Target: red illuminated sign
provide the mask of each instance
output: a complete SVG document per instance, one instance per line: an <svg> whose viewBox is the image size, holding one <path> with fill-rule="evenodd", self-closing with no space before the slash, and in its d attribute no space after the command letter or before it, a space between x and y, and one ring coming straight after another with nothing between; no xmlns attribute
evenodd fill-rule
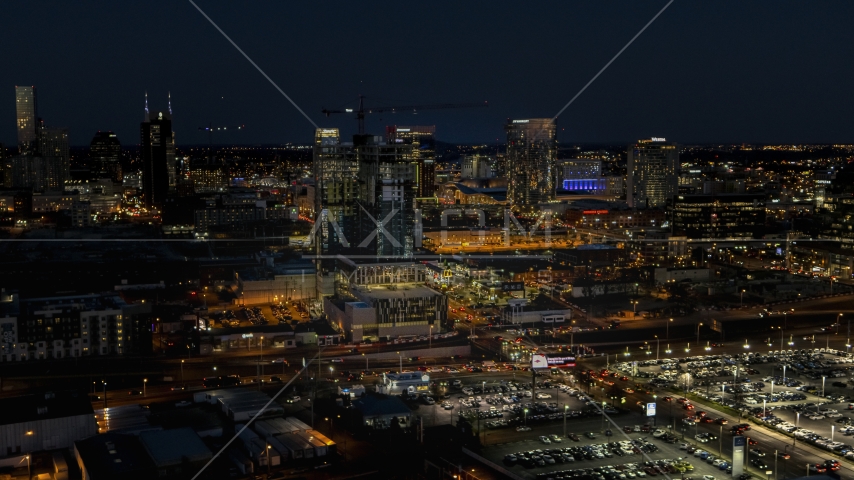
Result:
<svg viewBox="0 0 854 480"><path fill-rule="evenodd" d="M585 215L604 215L609 213L609 211L607 210L587 210L583 211L584 216Z"/></svg>

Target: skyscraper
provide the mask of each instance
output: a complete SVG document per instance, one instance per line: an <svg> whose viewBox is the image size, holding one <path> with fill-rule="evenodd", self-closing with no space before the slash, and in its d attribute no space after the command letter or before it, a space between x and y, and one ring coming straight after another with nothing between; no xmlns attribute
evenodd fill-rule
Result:
<svg viewBox="0 0 854 480"><path fill-rule="evenodd" d="M40 121L37 141L38 145L37 151L38 155L47 158L55 158L59 161L49 161L48 164L55 164L57 169L51 169L49 175L46 180L50 191L62 191L66 180L70 179L70 168L69 137L67 128L47 127Z"/></svg>
<svg viewBox="0 0 854 480"><path fill-rule="evenodd" d="M436 160L435 137L435 126L388 126L387 131L387 143L392 144L403 144L414 145L410 154L404 154L413 158L404 158L405 161L410 161L415 165L416 195L420 198L433 196L435 191L435 164Z"/></svg>
<svg viewBox="0 0 854 480"><path fill-rule="evenodd" d="M115 183L122 183L123 178L121 164L120 165L121 146L116 134L110 131L102 132L98 131L90 142L90 158L93 163L92 168L92 173L98 178L109 178Z"/></svg>
<svg viewBox="0 0 854 480"><path fill-rule="evenodd" d="M507 134L507 150L506 159L508 170L508 198L514 211L532 213L538 205L555 200L555 177L557 146L555 121L551 118L540 118L538 119L525 119L509 120L505 127Z"/></svg>
<svg viewBox="0 0 854 480"><path fill-rule="evenodd" d="M634 208L653 207L664 207L678 191L679 156L678 147L675 143L669 143L663 138L654 137L648 140L639 140L636 144L628 146L627 179L627 202L629 206Z"/></svg>
<svg viewBox="0 0 854 480"><path fill-rule="evenodd" d="M172 128L172 113L159 111L149 113L146 94L146 119L141 124L141 150L140 154L143 167L143 195L146 208L152 208L162 206L168 194L175 189L177 181L176 171L174 138Z"/></svg>
<svg viewBox="0 0 854 480"><path fill-rule="evenodd" d="M36 143L38 136L38 118L36 88L33 86L15 86L16 99L17 128L19 152L23 154L26 153L32 153L37 147Z"/></svg>
<svg viewBox="0 0 854 480"><path fill-rule="evenodd" d="M317 220L320 224L318 234L317 254L327 256L345 252L382 256L406 257L411 255L413 247L414 201L416 190L415 144L385 143L382 137L367 135L356 135L352 143L340 141L338 128L322 128L316 130L314 156ZM380 232L378 223L386 233Z"/></svg>

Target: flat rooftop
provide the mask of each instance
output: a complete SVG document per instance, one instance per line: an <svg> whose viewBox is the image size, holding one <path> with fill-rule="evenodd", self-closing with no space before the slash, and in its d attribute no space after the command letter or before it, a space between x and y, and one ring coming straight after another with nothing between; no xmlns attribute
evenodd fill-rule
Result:
<svg viewBox="0 0 854 480"><path fill-rule="evenodd" d="M53 392L0 399L0 411L14 413L0 416L0 425L5 425L84 415L88 415L94 422L94 411L89 397L84 393L74 391L68 392Z"/></svg>
<svg viewBox="0 0 854 480"><path fill-rule="evenodd" d="M403 285L390 286L372 285L368 288L363 287L356 290L357 294L362 297L382 299L397 299L423 297L440 296L439 292L419 284L407 284Z"/></svg>

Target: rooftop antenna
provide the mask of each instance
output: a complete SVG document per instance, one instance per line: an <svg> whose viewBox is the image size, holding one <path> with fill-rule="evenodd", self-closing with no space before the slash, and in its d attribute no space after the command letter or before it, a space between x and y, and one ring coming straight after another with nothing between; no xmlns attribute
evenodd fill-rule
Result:
<svg viewBox="0 0 854 480"><path fill-rule="evenodd" d="M149 119L148 99L147 95L147 91L145 91L145 121L148 121Z"/></svg>

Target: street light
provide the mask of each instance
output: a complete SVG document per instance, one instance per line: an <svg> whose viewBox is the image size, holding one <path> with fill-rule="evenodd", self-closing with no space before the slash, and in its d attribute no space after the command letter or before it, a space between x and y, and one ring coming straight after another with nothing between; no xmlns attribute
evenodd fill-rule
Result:
<svg viewBox="0 0 854 480"><path fill-rule="evenodd" d="M666 354L671 354L672 352L671 347L670 349L670 344L667 344Z"/></svg>
<svg viewBox="0 0 854 480"><path fill-rule="evenodd" d="M184 373L183 369L184 359L181 359L181 365L180 363L181 373L181 383L183 387L184 381Z"/></svg>
<svg viewBox="0 0 854 480"><path fill-rule="evenodd" d="M702 324L704 323L700 322L697 327L697 344L701 343L700 342L700 327L704 325Z"/></svg>
<svg viewBox="0 0 854 480"><path fill-rule="evenodd" d="M656 334L655 336L656 341L657 343L656 358L657 362L659 360L660 346L660 340L658 336Z"/></svg>
<svg viewBox="0 0 854 480"><path fill-rule="evenodd" d="M745 339L744 349L745 347L745 349L749 349L750 347L747 339Z"/></svg>
<svg viewBox="0 0 854 480"><path fill-rule="evenodd" d="M563 435L565 439L567 434L566 418L568 407L568 405L564 405L564 409L563 422Z"/></svg>
<svg viewBox="0 0 854 480"><path fill-rule="evenodd" d="M822 397L825 397L825 386L826 376L822 376Z"/></svg>
<svg viewBox="0 0 854 480"><path fill-rule="evenodd" d="M740 293L740 306L743 307L743 296L745 292L745 291L743 288Z"/></svg>
<svg viewBox="0 0 854 480"><path fill-rule="evenodd" d="M669 323L671 323L673 322L673 318L670 318L668 322L666 322L666 339L669 339Z"/></svg>
<svg viewBox="0 0 854 480"><path fill-rule="evenodd" d="M144 398L146 396L146 392L147 378L144 378L143 381L143 394Z"/></svg>
<svg viewBox="0 0 854 480"><path fill-rule="evenodd" d="M690 352L690 343L688 343L685 349L685 353Z"/></svg>

